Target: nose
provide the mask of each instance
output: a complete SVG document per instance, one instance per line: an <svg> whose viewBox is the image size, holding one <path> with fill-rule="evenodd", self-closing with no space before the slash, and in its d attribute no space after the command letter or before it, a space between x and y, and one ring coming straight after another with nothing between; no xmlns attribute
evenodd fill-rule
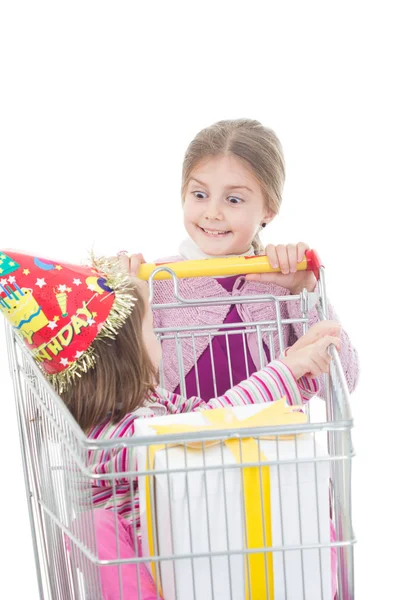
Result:
<svg viewBox="0 0 400 600"><path fill-rule="evenodd" d="M223 220L223 216L220 204L217 200L210 199L208 203L207 204L204 215L205 219L210 220Z"/></svg>

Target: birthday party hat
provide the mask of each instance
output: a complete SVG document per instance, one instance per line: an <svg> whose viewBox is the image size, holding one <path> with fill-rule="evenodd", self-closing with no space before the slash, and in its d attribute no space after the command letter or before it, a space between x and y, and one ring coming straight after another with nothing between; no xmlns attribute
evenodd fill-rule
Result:
<svg viewBox="0 0 400 600"><path fill-rule="evenodd" d="M131 285L128 276L120 272L116 262L92 257L91 266L81 266L52 261L13 250L0 251L0 310L14 329L23 339L29 350L55 388L60 392L76 377L95 365L95 359L92 344L96 338L114 338L131 311L135 300L130 291Z"/></svg>

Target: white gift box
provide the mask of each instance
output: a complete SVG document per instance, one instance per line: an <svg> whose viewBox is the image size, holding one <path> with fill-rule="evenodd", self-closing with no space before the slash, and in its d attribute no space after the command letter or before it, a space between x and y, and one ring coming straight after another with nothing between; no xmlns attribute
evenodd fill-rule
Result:
<svg viewBox="0 0 400 600"><path fill-rule="evenodd" d="M207 468L238 464L229 448L220 443L202 450L175 446L158 450L155 455L154 470L165 471L151 478L151 501L155 514L152 519L155 555L159 557L185 555L189 557L158 562L163 600L246 600L245 524L242 468ZM296 439L260 440L260 449L267 461L280 461L270 466L270 498L273 547L289 549L273 551L274 594L268 600L327 600L331 598L331 548L322 546L330 544L329 485L329 464L325 438L323 433L299 435ZM155 434L153 426L182 424L201 427L209 424L203 414L198 412L136 420L135 436L151 436ZM139 491L143 556L150 556L148 534L148 516L146 510L146 476L139 476ZM265 409L265 404L233 408L236 417L241 420L253 415L261 409ZM139 472L148 469L148 448L140 445L137 449L137 465ZM288 550L294 546L319 546L300 550ZM196 553L203 553L203 557L189 558ZM223 555L209 557L210 553L219 552ZM248 596L253 600L265 600L252 595Z"/></svg>

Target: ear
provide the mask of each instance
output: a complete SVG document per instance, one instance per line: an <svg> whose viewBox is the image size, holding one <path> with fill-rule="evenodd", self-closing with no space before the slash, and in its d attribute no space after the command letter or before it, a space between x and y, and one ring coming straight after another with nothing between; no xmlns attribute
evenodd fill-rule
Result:
<svg viewBox="0 0 400 600"><path fill-rule="evenodd" d="M262 223L268 224L272 222L272 220L276 217L276 213L269 209L268 208L264 214Z"/></svg>

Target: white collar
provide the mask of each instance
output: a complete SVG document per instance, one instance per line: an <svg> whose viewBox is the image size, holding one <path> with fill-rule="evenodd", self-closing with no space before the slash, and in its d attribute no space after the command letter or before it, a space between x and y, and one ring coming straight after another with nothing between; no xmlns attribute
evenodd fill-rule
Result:
<svg viewBox="0 0 400 600"><path fill-rule="evenodd" d="M193 240L189 237L182 242L179 247L179 252L180 256L186 260L196 260L216 258L225 258L233 255L219 256L211 256L204 253ZM249 250L242 254L236 255L234 256L254 256L255 252L253 246L250 246Z"/></svg>

